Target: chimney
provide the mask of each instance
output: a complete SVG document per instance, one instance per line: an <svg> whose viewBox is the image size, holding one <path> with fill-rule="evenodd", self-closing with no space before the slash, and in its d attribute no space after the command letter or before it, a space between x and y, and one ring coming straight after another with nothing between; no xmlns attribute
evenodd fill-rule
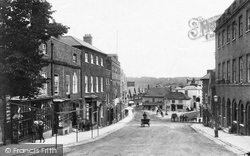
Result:
<svg viewBox="0 0 250 156"><path fill-rule="evenodd" d="M85 34L85 36L83 38L84 41L92 45L92 38L91 34Z"/></svg>

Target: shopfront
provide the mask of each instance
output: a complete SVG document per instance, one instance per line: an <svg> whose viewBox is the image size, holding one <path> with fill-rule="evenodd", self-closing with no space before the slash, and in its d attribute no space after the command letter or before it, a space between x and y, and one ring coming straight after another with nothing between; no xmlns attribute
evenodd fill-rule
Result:
<svg viewBox="0 0 250 156"><path fill-rule="evenodd" d="M44 137L51 137L52 135L52 119L53 113L52 102L52 98L42 98L44 99L23 100L9 100L8 105L10 105L10 112L11 116L10 121L11 137L10 135L11 141L11 143L17 143L17 144L23 141L29 141L31 137L31 127L35 120L36 121L43 121L44 125Z"/></svg>

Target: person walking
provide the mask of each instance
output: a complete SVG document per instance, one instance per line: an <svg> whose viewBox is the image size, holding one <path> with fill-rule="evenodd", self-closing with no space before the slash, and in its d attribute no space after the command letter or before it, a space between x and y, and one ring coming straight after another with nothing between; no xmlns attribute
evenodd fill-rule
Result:
<svg viewBox="0 0 250 156"><path fill-rule="evenodd" d="M45 140L43 136L44 126L42 121L39 121L38 129L40 142L41 143L42 138L43 140L43 144L45 141Z"/></svg>
<svg viewBox="0 0 250 156"><path fill-rule="evenodd" d="M32 135L32 137L31 140L32 138L31 143L35 143L36 141L37 132L38 128L38 121L34 121L34 123L32 125L31 129Z"/></svg>
<svg viewBox="0 0 250 156"><path fill-rule="evenodd" d="M147 119L147 115L145 111L143 114L143 118L146 119Z"/></svg>

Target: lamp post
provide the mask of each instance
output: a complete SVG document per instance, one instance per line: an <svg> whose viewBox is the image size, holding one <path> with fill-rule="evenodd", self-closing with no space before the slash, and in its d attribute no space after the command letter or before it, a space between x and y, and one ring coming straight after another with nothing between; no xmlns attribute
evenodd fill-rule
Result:
<svg viewBox="0 0 250 156"><path fill-rule="evenodd" d="M215 112L214 110L215 116L214 114L215 122L215 127L214 131L215 133L215 137L218 137L218 125L217 112L217 108L218 96L216 95L214 95L214 108Z"/></svg>

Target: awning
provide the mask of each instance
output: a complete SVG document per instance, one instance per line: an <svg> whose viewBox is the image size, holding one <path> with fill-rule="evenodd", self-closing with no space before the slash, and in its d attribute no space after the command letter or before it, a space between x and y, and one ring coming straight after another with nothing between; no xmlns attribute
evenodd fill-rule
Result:
<svg viewBox="0 0 250 156"><path fill-rule="evenodd" d="M165 104L163 103L144 103L141 105L146 106L163 106Z"/></svg>

